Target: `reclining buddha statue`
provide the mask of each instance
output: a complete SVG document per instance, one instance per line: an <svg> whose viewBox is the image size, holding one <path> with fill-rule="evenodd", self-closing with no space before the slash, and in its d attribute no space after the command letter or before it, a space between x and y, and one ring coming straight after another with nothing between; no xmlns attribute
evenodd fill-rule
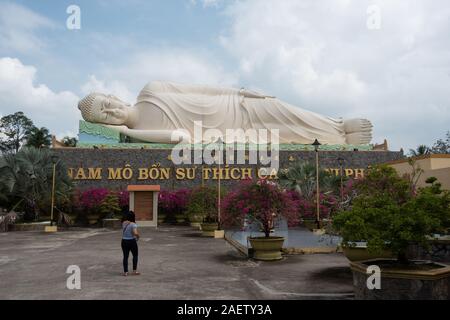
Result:
<svg viewBox="0 0 450 320"><path fill-rule="evenodd" d="M141 91L134 106L126 103L112 95L107 95L100 93L91 93L80 101L78 105L84 119L89 122L106 125L135 140L153 143L178 143L172 139L174 133L193 142L194 126L201 121L202 129L218 129L225 133L227 129L241 129L245 131L251 129L278 129L279 143L310 144L317 139L323 144L336 145L348 144L353 145L361 145L370 143L372 135L372 123L365 119L335 119L302 109L282 101L274 97L248 90L194 85L189 85L155 81L148 84Z"/></svg>

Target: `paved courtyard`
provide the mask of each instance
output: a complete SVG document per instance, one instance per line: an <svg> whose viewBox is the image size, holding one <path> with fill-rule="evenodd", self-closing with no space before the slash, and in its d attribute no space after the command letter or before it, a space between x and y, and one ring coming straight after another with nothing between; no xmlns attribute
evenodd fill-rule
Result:
<svg viewBox="0 0 450 320"><path fill-rule="evenodd" d="M199 237L199 233L188 227L162 227L157 229L149 228L141 228L139 269L142 275L125 277L121 276L121 263L122 255L120 247L121 231L109 231L101 229L79 230L60 232L56 234L47 234L40 232L18 232L0 233L0 299L267 299L349 299L353 298L352 279L346 258L340 254L290 255L280 262L257 262L244 257L224 240ZM70 290L66 288L66 280L70 275L65 273L69 265L78 265L81 270L81 290Z"/></svg>

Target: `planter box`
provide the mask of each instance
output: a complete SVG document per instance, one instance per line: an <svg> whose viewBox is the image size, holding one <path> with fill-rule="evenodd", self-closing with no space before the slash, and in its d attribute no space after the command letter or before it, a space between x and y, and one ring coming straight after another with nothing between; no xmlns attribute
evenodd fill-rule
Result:
<svg viewBox="0 0 450 320"><path fill-rule="evenodd" d="M45 231L47 233L53 233L58 231L58 227L56 226L45 226L44 232Z"/></svg>
<svg viewBox="0 0 450 320"><path fill-rule="evenodd" d="M215 230L214 233L214 238L217 239L223 239L225 235L225 231L223 230Z"/></svg>
<svg viewBox="0 0 450 320"><path fill-rule="evenodd" d="M45 231L46 226L50 226L50 221L46 222L26 223L13 224L9 225L9 231Z"/></svg>
<svg viewBox="0 0 450 320"><path fill-rule="evenodd" d="M368 265L376 265L388 261L396 261L392 259L376 259L372 260L356 262L351 262L350 266L353 273L353 282L356 299L365 300L450 300L450 266L434 262L428 262L437 268L428 270L410 269L406 270L398 269L381 269L381 289L370 290L367 286L367 280L369 276L366 272Z"/></svg>
<svg viewBox="0 0 450 320"><path fill-rule="evenodd" d="M103 228L111 229L115 230L120 229L122 228L122 224L120 219L103 219Z"/></svg>

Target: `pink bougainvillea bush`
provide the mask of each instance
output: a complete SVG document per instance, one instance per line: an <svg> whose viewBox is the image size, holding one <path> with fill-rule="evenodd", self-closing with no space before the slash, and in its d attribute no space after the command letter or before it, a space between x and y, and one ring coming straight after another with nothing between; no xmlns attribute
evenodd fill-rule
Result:
<svg viewBox="0 0 450 320"><path fill-rule="evenodd" d="M125 190L124 190L117 192L117 194L119 201L119 205L120 207L123 211L129 208L129 192Z"/></svg>
<svg viewBox="0 0 450 320"><path fill-rule="evenodd" d="M111 213L117 211L117 207L116 209L117 204L122 211L128 209L129 203L129 193L126 191L119 191L109 190L105 188L94 188L89 190L81 191L77 190L74 194L73 199L73 205L76 210L80 214L85 215L94 214L92 215L99 214L106 212L111 211ZM117 203L111 210L108 210L108 206L110 205L111 198L113 195L116 199ZM110 195L110 199L106 198Z"/></svg>
<svg viewBox="0 0 450 320"><path fill-rule="evenodd" d="M316 205L314 200L307 199L303 197L297 192L292 190L287 192L289 195L297 204L299 219L304 220L316 220ZM339 200L334 194L328 194L320 193L320 219L328 219L338 210L339 206Z"/></svg>
<svg viewBox="0 0 450 320"><path fill-rule="evenodd" d="M163 190L159 193L158 204L159 209L161 213L171 217L175 216L177 214L183 214L186 210L191 190L187 189L181 189L176 191L171 191Z"/></svg>
<svg viewBox="0 0 450 320"><path fill-rule="evenodd" d="M273 227L275 219L282 217L287 221L289 226L295 226L299 221L297 203L288 192L284 190L277 184L267 180L260 180L256 181L248 180L243 182L236 190L230 192L223 200L223 214L221 218L221 223L224 227L239 226L243 226L245 221L251 223L255 222L259 223L266 237L270 237L270 232Z"/></svg>
<svg viewBox="0 0 450 320"><path fill-rule="evenodd" d="M96 213L99 209L102 202L110 192L108 189L102 188L96 188L94 189L90 189L85 191L80 194L79 200L79 204L82 209L87 211L90 213Z"/></svg>

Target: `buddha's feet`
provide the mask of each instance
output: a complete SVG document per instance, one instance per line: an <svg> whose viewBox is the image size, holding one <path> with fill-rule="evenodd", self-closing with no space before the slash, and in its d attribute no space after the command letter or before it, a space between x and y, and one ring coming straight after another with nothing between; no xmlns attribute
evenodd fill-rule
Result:
<svg viewBox="0 0 450 320"><path fill-rule="evenodd" d="M360 145L369 144L372 139L372 125L370 121L365 119L351 119L347 120L344 120L344 129L346 133L346 143L353 145Z"/></svg>

